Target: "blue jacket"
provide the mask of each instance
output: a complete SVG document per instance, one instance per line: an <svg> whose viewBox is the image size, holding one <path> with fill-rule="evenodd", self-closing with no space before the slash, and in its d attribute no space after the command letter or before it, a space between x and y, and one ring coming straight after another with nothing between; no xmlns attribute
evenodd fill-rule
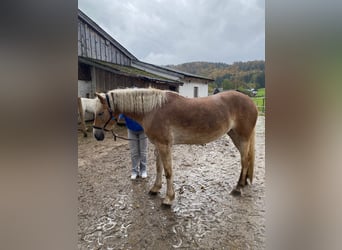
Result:
<svg viewBox="0 0 342 250"><path fill-rule="evenodd" d="M139 131L143 131L143 129L140 124L135 121L132 119L128 117L123 114L120 114L119 116L119 120L120 119L124 118L125 119L126 127L131 130L134 131L138 132Z"/></svg>

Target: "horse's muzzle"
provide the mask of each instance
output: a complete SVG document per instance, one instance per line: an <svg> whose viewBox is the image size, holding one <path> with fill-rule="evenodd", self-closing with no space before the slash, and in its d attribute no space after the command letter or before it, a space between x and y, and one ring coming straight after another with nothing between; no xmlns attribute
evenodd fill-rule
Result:
<svg viewBox="0 0 342 250"><path fill-rule="evenodd" d="M104 140L104 134L102 130L94 129L93 127L93 134L96 139L96 140L100 141Z"/></svg>

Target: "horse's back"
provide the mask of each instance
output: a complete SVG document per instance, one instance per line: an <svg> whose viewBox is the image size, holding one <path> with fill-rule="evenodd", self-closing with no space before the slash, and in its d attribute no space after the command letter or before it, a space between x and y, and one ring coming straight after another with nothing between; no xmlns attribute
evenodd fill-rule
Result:
<svg viewBox="0 0 342 250"><path fill-rule="evenodd" d="M82 106L83 108L83 112L85 112L86 111L94 114L95 112L96 107L96 103L97 99L95 98L93 99L81 97Z"/></svg>
<svg viewBox="0 0 342 250"><path fill-rule="evenodd" d="M168 98L168 104L172 111L177 113L174 114L188 117L192 117L190 118L195 121L199 120L195 117L202 119L206 117L213 117L218 119L242 117L248 117L256 120L258 113L257 108L252 99L248 96L244 94L237 91L225 91L217 94L205 97L195 98L188 98L181 96L177 94L169 93L171 94Z"/></svg>
<svg viewBox="0 0 342 250"><path fill-rule="evenodd" d="M162 107L153 113L149 126L149 132L157 134L159 130L165 137L166 142L172 140L172 144L203 144L217 139L236 126L240 126L243 121L243 117L248 117L247 122L253 125L248 127L254 127L254 118L256 122L257 112L256 115L253 101L248 97L240 93L234 91L230 91L211 96L198 98L187 98L171 92L167 94L167 103Z"/></svg>

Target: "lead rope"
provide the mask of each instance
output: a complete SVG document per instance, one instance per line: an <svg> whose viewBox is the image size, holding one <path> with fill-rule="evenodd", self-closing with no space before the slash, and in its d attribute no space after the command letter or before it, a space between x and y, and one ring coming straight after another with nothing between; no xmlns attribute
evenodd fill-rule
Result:
<svg viewBox="0 0 342 250"><path fill-rule="evenodd" d="M111 130L114 140L115 141L116 141L116 137L117 138L129 141L138 141L148 138L146 137L139 139L131 139L121 136L120 136L117 134L112 130Z"/></svg>

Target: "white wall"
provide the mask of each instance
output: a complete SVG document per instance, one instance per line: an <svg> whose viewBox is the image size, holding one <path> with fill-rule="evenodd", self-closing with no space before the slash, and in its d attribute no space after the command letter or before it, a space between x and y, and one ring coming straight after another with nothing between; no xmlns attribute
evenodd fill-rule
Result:
<svg viewBox="0 0 342 250"><path fill-rule="evenodd" d="M179 86L179 91L180 95L187 97L193 98L194 96L194 87L198 87L198 97L203 97L208 96L208 84L198 83L184 83L183 86Z"/></svg>
<svg viewBox="0 0 342 250"><path fill-rule="evenodd" d="M142 65L133 61L132 64L133 67L149 72L166 78L183 82L183 86L179 86L179 91L180 95L191 98L194 97L194 87L198 87L198 97L203 97L208 96L208 85L209 84L192 82L190 83L182 80L182 74L180 73L175 72L173 73L169 71L170 72L163 71L163 69L156 68L151 65L151 66L144 64Z"/></svg>
<svg viewBox="0 0 342 250"><path fill-rule="evenodd" d="M78 80L78 97L87 97L87 93L89 94L89 98L92 98L94 93L93 93L94 91L92 87L92 82L90 81Z"/></svg>
<svg viewBox="0 0 342 250"><path fill-rule="evenodd" d="M78 97L93 98L95 97L96 87L96 71L95 67L91 66L91 81L79 80L78 81ZM87 94L89 94L89 97L87 97Z"/></svg>

